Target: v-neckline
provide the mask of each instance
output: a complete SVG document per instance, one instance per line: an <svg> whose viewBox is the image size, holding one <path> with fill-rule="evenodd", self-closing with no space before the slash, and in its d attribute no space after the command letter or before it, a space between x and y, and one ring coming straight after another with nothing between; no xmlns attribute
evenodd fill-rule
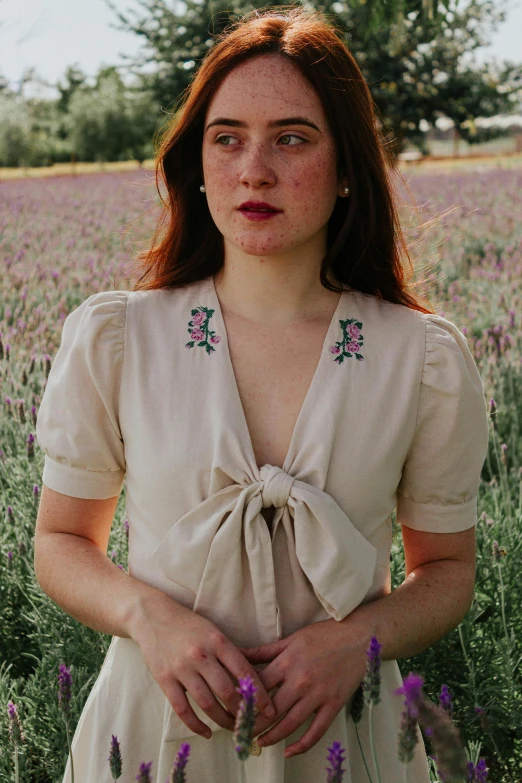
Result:
<svg viewBox="0 0 522 783"><path fill-rule="evenodd" d="M230 378L230 383L236 400L236 404L241 420L241 426L245 436L245 442L249 452L249 456L258 473L262 466L258 466L252 440L238 386L229 348L228 334L222 310L213 275L210 275L210 286L215 305L215 311L218 316L224 339L223 345L225 360ZM288 449L283 462L282 470L288 473L288 463L291 456L301 419L303 418L313 390L318 382L319 372L325 359L326 347L329 341L331 333L338 319L338 315L344 298L348 289L344 289L340 296L326 332L317 364L306 394L296 419L289 442Z"/></svg>

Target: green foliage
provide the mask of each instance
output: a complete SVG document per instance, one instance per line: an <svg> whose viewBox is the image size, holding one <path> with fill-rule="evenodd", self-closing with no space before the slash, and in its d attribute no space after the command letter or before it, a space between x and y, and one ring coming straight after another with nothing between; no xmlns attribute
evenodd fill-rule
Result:
<svg viewBox="0 0 522 783"><path fill-rule="evenodd" d="M69 120L71 148L78 160L87 161L114 161L132 158L142 161L153 154L152 140L159 117L158 107L147 93L128 89L115 69L107 69L98 75L96 87L76 89L69 102Z"/></svg>
<svg viewBox="0 0 522 783"><path fill-rule="evenodd" d="M487 43L488 36L505 17L505 11L494 0L471 0L465 7L454 0L436 4L432 14L421 0L397 0L393 2L360 2L356 0L322 0L292 4L320 10L344 32L345 41L353 53L370 87L384 130L392 133L391 153L399 154L408 139L426 152L421 120L433 125L438 117L444 115L454 120L462 136L472 144L507 133L503 130L483 130L476 127L474 119L512 110L514 101L519 97L522 77L522 66L479 66L466 63L474 50ZM136 8L123 12L110 0L105 0L115 13L122 29L140 36L145 46L137 58L128 58L131 70L156 97L163 109L171 109L189 84L198 66L218 35L231 23L254 9L288 7L285 3L276 0L268 6L261 0L236 0L233 4L220 0L185 0L174 8L167 0L139 0Z"/></svg>

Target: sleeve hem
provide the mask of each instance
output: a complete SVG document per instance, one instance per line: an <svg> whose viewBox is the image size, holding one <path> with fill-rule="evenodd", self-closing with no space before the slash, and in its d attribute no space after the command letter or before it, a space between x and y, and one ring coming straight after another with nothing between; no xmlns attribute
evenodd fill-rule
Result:
<svg viewBox="0 0 522 783"><path fill-rule="evenodd" d="M477 522L477 496L464 503L441 505L418 503L397 493L397 508L396 517L399 524L424 532L443 533L461 532L475 526Z"/></svg>
<svg viewBox="0 0 522 783"><path fill-rule="evenodd" d="M88 499L106 499L117 496L121 493L126 470L97 472L58 463L46 454L41 482L51 489L62 494L74 497Z"/></svg>

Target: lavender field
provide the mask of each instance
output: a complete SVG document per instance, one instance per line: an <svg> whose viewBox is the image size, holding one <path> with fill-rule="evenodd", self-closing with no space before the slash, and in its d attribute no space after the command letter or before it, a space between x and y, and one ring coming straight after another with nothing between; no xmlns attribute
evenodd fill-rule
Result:
<svg viewBox="0 0 522 783"><path fill-rule="evenodd" d="M137 251L150 235L158 202L151 171L140 171L0 183L0 780L13 780L13 758L9 734L8 701L16 703L25 736L20 748L20 780L32 783L60 783L67 754L66 728L57 698L57 679L60 663L73 668L70 726L73 730L111 640L70 619L44 595L33 577L33 538L44 458L35 439L35 422L50 366L60 342L62 322L87 296L98 291L133 288L128 271ZM416 216L407 200L402 210L416 260L416 278L426 286L435 311L453 321L464 332L481 373L490 411L490 445L481 480L477 537L477 578L474 604L459 628L419 656L398 661L404 677L412 670L424 676L426 693L435 701L445 683L453 698L453 717L471 761L487 760L487 783L515 783L522 780L522 590L517 564L522 553L522 219L520 207L522 168L411 175L409 186L421 211ZM119 500L107 554L126 569L125 487ZM394 588L405 578L400 529L396 530L391 571ZM421 233L417 225L441 213L440 221ZM433 766L432 781L440 780Z"/></svg>

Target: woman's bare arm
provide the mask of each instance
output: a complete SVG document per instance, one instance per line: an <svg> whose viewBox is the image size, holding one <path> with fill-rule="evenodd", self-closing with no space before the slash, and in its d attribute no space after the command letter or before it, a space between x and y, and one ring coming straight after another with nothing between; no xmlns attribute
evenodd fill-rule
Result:
<svg viewBox="0 0 522 783"><path fill-rule="evenodd" d="M35 553L34 564L37 581L50 598L79 622L103 633L124 637L134 637L136 623L150 602L164 599L166 594L126 574L106 556L106 551L118 497L102 500L74 498L57 492L43 485L37 519L34 546Z"/></svg>
<svg viewBox="0 0 522 783"><path fill-rule="evenodd" d="M123 572L105 555L118 497L105 500L80 499L58 493L43 485L35 532L35 574L40 585L52 600L78 621L100 632L133 639L139 646L145 663L183 722L195 733L207 736L208 728L197 716L187 698L186 690L207 715L222 728L233 729L240 698L230 674L238 679L250 676L258 688L257 696L259 709L263 712L273 705L255 669L233 643L210 621L187 608L161 591Z"/></svg>

